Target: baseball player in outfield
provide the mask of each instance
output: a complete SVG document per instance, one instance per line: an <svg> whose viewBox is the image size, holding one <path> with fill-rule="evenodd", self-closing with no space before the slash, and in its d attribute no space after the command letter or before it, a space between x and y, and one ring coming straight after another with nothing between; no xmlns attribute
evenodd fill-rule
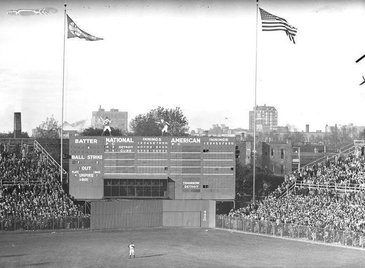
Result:
<svg viewBox="0 0 365 268"><path fill-rule="evenodd" d="M134 259L135 257L135 246L133 242L132 242L128 245L129 251L129 258L132 258L132 255Z"/></svg>
<svg viewBox="0 0 365 268"><path fill-rule="evenodd" d="M162 119L161 118L161 123L163 126L162 130L161 131L161 136L165 135L163 134L166 133L168 132L168 128L170 124Z"/></svg>
<svg viewBox="0 0 365 268"><path fill-rule="evenodd" d="M104 128L102 133L102 137L106 131L107 129L109 132L110 137L111 135L111 129L110 127L111 121L107 116L106 118L103 122Z"/></svg>

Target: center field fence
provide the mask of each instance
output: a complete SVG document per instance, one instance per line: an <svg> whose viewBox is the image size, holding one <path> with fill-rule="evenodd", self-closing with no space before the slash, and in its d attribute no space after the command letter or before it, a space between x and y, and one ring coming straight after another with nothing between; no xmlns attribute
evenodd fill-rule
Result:
<svg viewBox="0 0 365 268"><path fill-rule="evenodd" d="M0 231L6 231L29 230L48 230L71 229L90 229L90 216L70 216L68 217L48 218L26 219L22 219L14 217L0 219Z"/></svg>
<svg viewBox="0 0 365 268"><path fill-rule="evenodd" d="M330 244L335 244L360 248L364 248L365 244L365 234L359 232L335 230L328 228L318 228L307 226L289 224L285 224L268 221L264 221L251 219L247 219L239 217L230 217L226 215L216 215L216 228L236 230L252 233L263 234L272 236L290 238L300 240L312 241Z"/></svg>

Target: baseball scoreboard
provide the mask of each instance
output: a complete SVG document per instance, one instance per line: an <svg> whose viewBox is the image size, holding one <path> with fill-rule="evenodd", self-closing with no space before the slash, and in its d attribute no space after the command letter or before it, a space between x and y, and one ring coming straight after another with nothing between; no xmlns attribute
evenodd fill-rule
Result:
<svg viewBox="0 0 365 268"><path fill-rule="evenodd" d="M154 199L188 199L233 200L235 193L235 138L231 137L142 137L113 137L109 136L95 137L84 137L76 136L70 138L69 189L70 195L79 200L90 200L111 198Z"/></svg>

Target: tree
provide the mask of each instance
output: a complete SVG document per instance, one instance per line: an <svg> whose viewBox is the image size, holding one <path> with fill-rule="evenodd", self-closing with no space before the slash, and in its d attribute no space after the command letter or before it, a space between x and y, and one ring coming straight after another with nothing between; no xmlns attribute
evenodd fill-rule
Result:
<svg viewBox="0 0 365 268"><path fill-rule="evenodd" d="M53 116L49 118L47 117L46 121L43 121L35 130L33 136L36 138L48 138L55 139L60 137L61 125L57 122Z"/></svg>
<svg viewBox="0 0 365 268"><path fill-rule="evenodd" d="M14 132L9 132L7 133L0 133L0 138L14 138ZM17 138L29 138L29 136L27 132L21 132L20 136Z"/></svg>
<svg viewBox="0 0 365 268"><path fill-rule="evenodd" d="M253 171L252 166L243 166L239 161L236 165L236 197L235 199L237 206L243 206L248 203L250 203L252 199L253 185ZM275 176L270 170L259 168L261 167L256 166L255 187L255 194L258 199L263 196L267 196L269 193L274 191L283 181L285 177L279 176Z"/></svg>
<svg viewBox="0 0 365 268"><path fill-rule="evenodd" d="M236 163L236 201L244 201L244 197L246 196L250 196L250 200L252 198L253 182L253 174L252 167L250 166L244 166L240 163ZM255 193L257 196L261 193L262 189L262 175L261 177L262 172L260 168L256 167Z"/></svg>
<svg viewBox="0 0 365 268"><path fill-rule="evenodd" d="M166 135L179 136L183 136L187 135L188 127L188 122L185 116L179 107L177 107L174 109L170 109L164 108L159 106L157 109L153 109L146 114L142 114L138 115L131 121L130 126L131 129L134 133L134 135L141 136L158 136L162 135L162 130L166 121L168 124L168 130Z"/></svg>
<svg viewBox="0 0 365 268"><path fill-rule="evenodd" d="M103 131L103 129L95 128L90 127L90 128L85 129L79 134L82 136L101 136ZM126 134L127 133L123 133L120 129L111 128L111 135L114 136L125 136ZM105 134L108 135L109 135L109 133Z"/></svg>

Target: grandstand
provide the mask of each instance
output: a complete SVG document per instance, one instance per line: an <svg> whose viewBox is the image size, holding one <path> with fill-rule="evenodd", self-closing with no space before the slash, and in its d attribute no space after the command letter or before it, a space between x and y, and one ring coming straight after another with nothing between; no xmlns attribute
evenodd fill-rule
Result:
<svg viewBox="0 0 365 268"><path fill-rule="evenodd" d="M333 157L306 167L289 175L284 183L274 192L258 204L231 211L228 218L221 216L217 222L217 226L261 233L296 238L303 238L311 240L361 247L365 245L365 170L364 141L355 141L355 145L344 152Z"/></svg>
<svg viewBox="0 0 365 268"><path fill-rule="evenodd" d="M60 182L60 166L35 139L2 139L0 145L0 230L12 230L23 229L28 230L85 227L89 225L88 221L88 216L83 214L80 209L66 192L63 188ZM64 175L67 172L63 170Z"/></svg>

